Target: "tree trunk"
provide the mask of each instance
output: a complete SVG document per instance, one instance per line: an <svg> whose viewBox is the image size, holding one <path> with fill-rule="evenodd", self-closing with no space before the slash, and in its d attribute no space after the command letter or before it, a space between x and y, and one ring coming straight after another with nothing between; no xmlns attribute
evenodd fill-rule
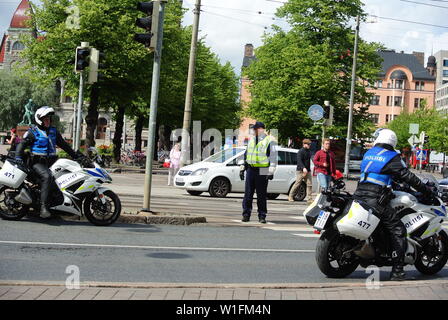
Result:
<svg viewBox="0 0 448 320"><path fill-rule="evenodd" d="M142 148L142 134L143 126L145 121L144 117L140 116L139 118L138 116L135 126L135 149L133 150L141 152Z"/></svg>
<svg viewBox="0 0 448 320"><path fill-rule="evenodd" d="M115 132L113 140L114 149L113 150L113 156L115 161L118 162L120 161L121 150L122 144L122 139L124 120L125 111L125 107L120 106L117 111L116 114L116 121Z"/></svg>
<svg viewBox="0 0 448 320"><path fill-rule="evenodd" d="M88 108L88 112L85 120L87 125L86 132L86 143L87 147L93 147L96 145L95 138L95 133L98 123L98 118L99 114L98 109L98 102L99 90L97 86L98 85L94 85L91 91L90 98L90 103Z"/></svg>

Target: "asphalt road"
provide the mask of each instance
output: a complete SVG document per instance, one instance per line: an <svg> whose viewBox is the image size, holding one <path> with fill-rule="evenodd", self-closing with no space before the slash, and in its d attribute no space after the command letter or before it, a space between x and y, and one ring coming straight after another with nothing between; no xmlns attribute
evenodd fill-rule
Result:
<svg viewBox="0 0 448 320"><path fill-rule="evenodd" d="M296 237L287 232L280 232L263 228L194 226L116 225L109 227L97 227L81 222L65 222L61 221L43 222L39 220L25 220L20 222L0 221L0 280L64 281L67 277L66 268L71 265L79 266L81 282L144 282L179 283L311 283L334 282L365 282L367 275L361 267L347 279L337 280L325 278L317 268L314 259L314 250L316 239ZM446 268L438 275L439 279L448 277L448 269ZM420 275L415 270L412 274L422 280L432 279ZM383 279L387 279L388 273L386 268L381 275Z"/></svg>

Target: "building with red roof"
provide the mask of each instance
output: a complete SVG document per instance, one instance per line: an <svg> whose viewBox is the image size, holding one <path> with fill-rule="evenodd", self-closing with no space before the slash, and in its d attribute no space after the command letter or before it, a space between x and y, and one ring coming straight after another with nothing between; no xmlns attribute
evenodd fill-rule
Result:
<svg viewBox="0 0 448 320"><path fill-rule="evenodd" d="M21 40L21 36L27 34L36 35L35 30L30 25L32 10L29 0L22 0L12 16L11 22L7 32L3 35L0 48L0 70L2 69L10 71L13 67L20 59L20 53L25 47Z"/></svg>

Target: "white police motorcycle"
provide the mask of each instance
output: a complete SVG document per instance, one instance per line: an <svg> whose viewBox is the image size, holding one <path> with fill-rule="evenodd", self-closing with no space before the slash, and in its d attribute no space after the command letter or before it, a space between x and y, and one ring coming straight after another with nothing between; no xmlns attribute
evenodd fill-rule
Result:
<svg viewBox="0 0 448 320"><path fill-rule="evenodd" d="M330 189L322 192L304 213L307 222L317 230L322 233L317 243L316 250L316 258L317 264L322 273L331 278L343 278L355 271L359 265L365 268L371 265L381 266L392 266L392 249L390 238L376 214L362 203L353 200L352 195L342 190L344 186L343 181L336 182ZM447 210L442 200L437 197L429 203L422 195L412 190L409 186L402 185L393 188L394 197L390 203L394 210L399 214L407 232L407 250L405 256L405 264L414 266L421 274L432 275L437 273L444 268L448 260L448 234L442 227L442 223L447 219ZM437 186L437 182L432 176L428 176L424 179L428 185Z"/></svg>
<svg viewBox="0 0 448 320"><path fill-rule="evenodd" d="M67 159L58 159L50 168L54 180L50 189L49 210L53 213L60 213L85 216L93 225L104 226L113 224L121 214L121 202L118 196L110 189L102 186L103 183L110 183L112 179L106 170L101 167L102 160L95 148L90 148L88 152L94 155L92 161L86 158L80 163ZM40 191L37 178L32 171L21 165L17 165L13 159L1 155L1 161L5 163L0 171L0 217L7 220L19 220L28 214L39 213L40 203Z"/></svg>

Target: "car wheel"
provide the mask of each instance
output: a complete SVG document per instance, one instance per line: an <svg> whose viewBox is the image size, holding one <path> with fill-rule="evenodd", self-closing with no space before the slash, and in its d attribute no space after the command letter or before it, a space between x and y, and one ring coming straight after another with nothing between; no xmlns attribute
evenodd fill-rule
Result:
<svg viewBox="0 0 448 320"><path fill-rule="evenodd" d="M293 196L295 201L303 201L305 199L306 195L306 183L302 182L297 191L295 195Z"/></svg>
<svg viewBox="0 0 448 320"><path fill-rule="evenodd" d="M187 191L190 195L197 196L201 195L203 192L199 191L193 191L187 190Z"/></svg>
<svg viewBox="0 0 448 320"><path fill-rule="evenodd" d="M218 177L213 180L210 185L209 192L212 197L216 197L221 198L226 197L226 196L230 191L230 183L227 179L222 177Z"/></svg>
<svg viewBox="0 0 448 320"><path fill-rule="evenodd" d="M274 200L278 198L280 194L272 193L268 194L267 193L267 198L270 200Z"/></svg>

